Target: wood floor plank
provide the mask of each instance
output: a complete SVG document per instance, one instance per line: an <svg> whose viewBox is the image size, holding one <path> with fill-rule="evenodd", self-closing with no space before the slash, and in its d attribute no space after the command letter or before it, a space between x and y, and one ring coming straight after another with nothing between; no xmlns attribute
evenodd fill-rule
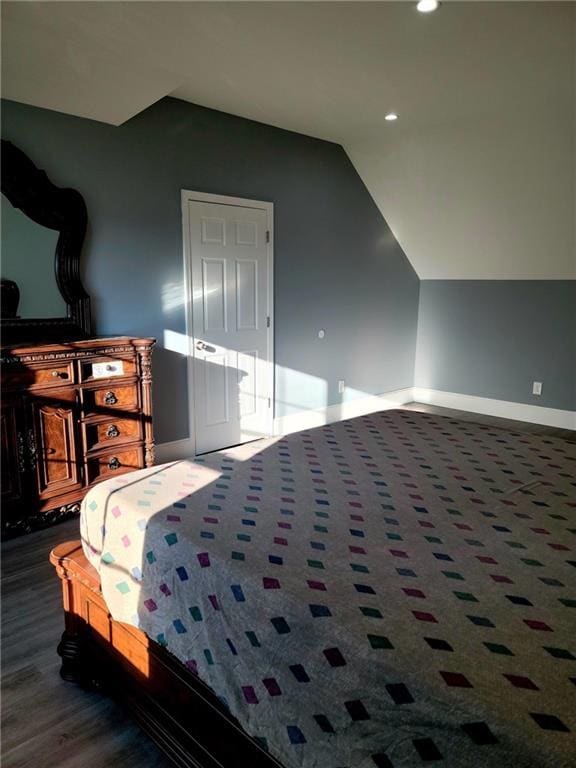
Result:
<svg viewBox="0 0 576 768"><path fill-rule="evenodd" d="M100 694L88 692L61 679L59 675L60 661L55 651L63 629L60 582L48 560L50 549L63 540L78 538L78 520L74 519L45 530L5 542L2 546L2 717L1 739L3 768L107 768L171 768L171 763L113 701Z"/></svg>

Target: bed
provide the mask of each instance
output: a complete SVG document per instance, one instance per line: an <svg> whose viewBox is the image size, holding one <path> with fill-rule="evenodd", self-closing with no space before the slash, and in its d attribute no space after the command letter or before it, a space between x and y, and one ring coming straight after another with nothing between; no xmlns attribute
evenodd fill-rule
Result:
<svg viewBox="0 0 576 768"><path fill-rule="evenodd" d="M67 626L60 649L65 677L103 681L126 699L147 729L179 765L305 768L409 768L433 762L459 767L567 768L576 765L575 571L576 491L574 446L566 442L408 411L386 411L275 439L137 472L97 485L84 499L81 518L82 544L61 545L51 556L63 580Z"/></svg>

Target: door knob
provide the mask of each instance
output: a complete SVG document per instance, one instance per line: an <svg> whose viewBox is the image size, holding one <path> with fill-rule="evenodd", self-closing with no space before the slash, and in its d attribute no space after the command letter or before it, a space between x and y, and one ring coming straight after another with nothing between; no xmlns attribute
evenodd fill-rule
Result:
<svg viewBox="0 0 576 768"><path fill-rule="evenodd" d="M206 345L205 343L201 341L197 341L196 344L196 349L199 350L204 350L206 349Z"/></svg>

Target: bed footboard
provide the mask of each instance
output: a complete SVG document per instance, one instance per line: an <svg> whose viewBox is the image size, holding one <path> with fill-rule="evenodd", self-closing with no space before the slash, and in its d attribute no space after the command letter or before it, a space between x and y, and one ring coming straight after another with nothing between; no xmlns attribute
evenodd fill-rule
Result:
<svg viewBox="0 0 576 768"><path fill-rule="evenodd" d="M65 629L57 650L62 659L61 675L63 679L88 687L100 688L116 698L133 715L140 725L179 768L236 768L240 765L252 768L283 768L280 764L246 734L210 690L172 655L136 628L114 621L109 614L102 596L97 572L86 560L79 540L61 544L52 551L50 558L62 582Z"/></svg>

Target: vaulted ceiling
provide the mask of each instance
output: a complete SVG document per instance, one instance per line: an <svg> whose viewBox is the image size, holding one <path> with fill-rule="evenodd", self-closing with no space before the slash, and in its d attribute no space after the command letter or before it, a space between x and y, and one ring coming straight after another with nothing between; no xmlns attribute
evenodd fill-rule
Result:
<svg viewBox="0 0 576 768"><path fill-rule="evenodd" d="M414 2L31 2L2 2L3 97L117 125L167 95L336 142L343 145L421 279L576 279L576 5L572 2L444 2L435 14L418 14ZM390 110L400 114L396 123L383 120Z"/></svg>

